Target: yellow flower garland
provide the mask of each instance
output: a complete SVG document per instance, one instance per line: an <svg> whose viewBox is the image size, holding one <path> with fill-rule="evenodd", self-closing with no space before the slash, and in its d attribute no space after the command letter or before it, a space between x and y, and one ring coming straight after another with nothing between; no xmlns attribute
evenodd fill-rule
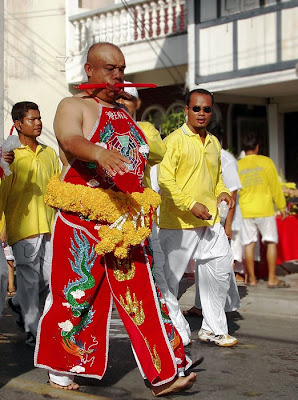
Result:
<svg viewBox="0 0 298 400"><path fill-rule="evenodd" d="M145 188L143 193L135 192L131 194L126 194L122 192L116 192L110 189L94 188L81 185L77 185L61 181L58 176L51 178L48 184L44 198L47 205L66 211L77 213L88 219L106 223L99 228L98 234L101 240L95 247L96 253L103 255L113 251L116 258L127 258L129 247L137 245L150 235L150 217L160 203L160 196L151 189Z"/></svg>

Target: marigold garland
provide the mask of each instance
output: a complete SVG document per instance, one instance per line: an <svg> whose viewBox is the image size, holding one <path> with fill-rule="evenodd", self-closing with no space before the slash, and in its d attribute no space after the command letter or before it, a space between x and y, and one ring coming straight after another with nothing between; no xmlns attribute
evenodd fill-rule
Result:
<svg viewBox="0 0 298 400"><path fill-rule="evenodd" d="M68 182L62 182L57 175L51 178L48 184L44 198L47 205L66 211L77 213L91 220L99 221L106 224L99 227L98 234L101 240L95 247L96 252L101 255L111 252L118 258L127 258L129 247L137 245L150 235L150 223L151 217L160 203L160 196L151 189L145 188L143 193L135 192L131 194L126 194L122 192L116 192L110 189L94 188L81 185L75 185Z"/></svg>

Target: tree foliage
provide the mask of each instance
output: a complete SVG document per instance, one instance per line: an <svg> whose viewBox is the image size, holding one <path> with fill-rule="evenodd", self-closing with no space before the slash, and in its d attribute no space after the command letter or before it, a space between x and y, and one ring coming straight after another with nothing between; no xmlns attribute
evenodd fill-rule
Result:
<svg viewBox="0 0 298 400"><path fill-rule="evenodd" d="M166 114L163 116L160 128L161 135L163 138L167 136L172 132L179 128L185 121L185 115L183 111L179 112L171 112L170 114Z"/></svg>

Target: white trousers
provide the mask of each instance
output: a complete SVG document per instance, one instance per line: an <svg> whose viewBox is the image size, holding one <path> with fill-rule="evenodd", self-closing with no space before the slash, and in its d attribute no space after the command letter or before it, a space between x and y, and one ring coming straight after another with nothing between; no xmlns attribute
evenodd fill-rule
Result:
<svg viewBox="0 0 298 400"><path fill-rule="evenodd" d="M165 256L165 263L164 267L165 277L169 289L177 299L178 293L179 283L184 273L191 258L195 260L198 267L198 281L203 317L202 328L208 331L212 332L216 335L227 334L228 330L225 312L225 306L230 283L231 276L233 273L233 257L227 237L221 224L217 223L212 227L206 227L176 230L160 229L159 234L160 244Z"/></svg>
<svg viewBox="0 0 298 400"><path fill-rule="evenodd" d="M229 287L226 299L225 308L224 307L225 312L231 312L237 310L240 306L240 299L234 272L230 276L229 283ZM200 309L202 308L199 289L198 275L199 277L198 265L196 264L195 274L196 286L195 302L195 306Z"/></svg>
<svg viewBox="0 0 298 400"><path fill-rule="evenodd" d="M40 316L40 310L44 305L45 300L49 290L49 284L51 261L51 255L50 234L42 234L35 237L23 239L17 242L12 246L15 259L16 272L17 290L16 294L12 299L14 305L20 305L24 320L26 332L31 332L36 338L38 324Z"/></svg>
<svg viewBox="0 0 298 400"><path fill-rule="evenodd" d="M191 331L188 323L181 311L177 298L170 291L165 278L164 267L165 262L165 258L159 242L158 233L156 225L153 222L152 231L149 240L153 253L153 263L154 261L153 273L155 281L160 290L164 300L165 300L169 313L169 315L173 323L180 335L182 339L184 347L190 343Z"/></svg>
<svg viewBox="0 0 298 400"><path fill-rule="evenodd" d="M2 246L0 246L0 317L1 317L3 310L4 307L8 284L8 271L7 260L6 260Z"/></svg>

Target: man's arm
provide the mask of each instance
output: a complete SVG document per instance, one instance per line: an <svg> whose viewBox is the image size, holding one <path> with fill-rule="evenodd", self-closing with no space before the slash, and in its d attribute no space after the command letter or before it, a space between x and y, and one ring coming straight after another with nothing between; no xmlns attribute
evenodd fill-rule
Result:
<svg viewBox="0 0 298 400"><path fill-rule="evenodd" d="M226 236L230 239L232 239L232 223L235 211L235 207L229 209L225 223L225 227L224 225ZM237 190L231 192L231 196L234 202L234 205L236 202Z"/></svg>
<svg viewBox="0 0 298 400"><path fill-rule="evenodd" d="M11 188L14 175L13 172L11 175L3 177L1 181L0 179L0 216L2 216L2 215L5 210L9 193L11 189Z"/></svg>
<svg viewBox="0 0 298 400"><path fill-rule="evenodd" d="M139 126L143 131L146 137L149 147L149 157L148 162L150 166L156 165L157 164L161 162L164 156L166 149L165 143L163 141L158 130L150 123L146 121L142 122L144 121L138 123Z"/></svg>
<svg viewBox="0 0 298 400"><path fill-rule="evenodd" d="M182 189L179 186L176 181L176 169L179 162L179 158L180 148L178 141L173 139L174 143L170 143L172 138L168 137L166 144L166 152L162 161L159 165L158 183L161 189L167 197L171 198L176 206L182 210L189 210L195 205L195 201L190 195L183 193Z"/></svg>
<svg viewBox="0 0 298 400"><path fill-rule="evenodd" d="M226 150L222 150L221 153L222 175L224 183L231 193L231 197L236 205L236 199L238 190L241 189L241 184L240 179L238 173L238 167L236 159L231 159L231 156L227 154ZM227 217L225 221L225 232L228 238L232 240L232 224L235 211L235 207L231 208L230 207Z"/></svg>
<svg viewBox="0 0 298 400"><path fill-rule="evenodd" d="M120 154L117 150L107 150L90 142L84 137L83 130L83 114L82 99L77 97L63 99L58 106L54 121L54 129L59 145L64 152L70 154L74 157L83 161L96 162L98 166L106 170L111 176L115 176L117 173L122 174L129 171L124 163L131 163L128 159Z"/></svg>
<svg viewBox="0 0 298 400"><path fill-rule="evenodd" d="M266 172L268 177L268 181L270 186L270 190L272 195L273 200L277 208L281 213L283 218L285 218L288 214L287 210L286 209L286 202L284 194L278 175L276 168L273 161L270 158L268 162L269 163L269 167Z"/></svg>
<svg viewBox="0 0 298 400"><path fill-rule="evenodd" d="M179 153L181 152L181 148L179 151L179 145L175 138L173 139L174 141L172 145L168 141L172 139L167 138L167 149L162 162L160 163L159 168L158 182L161 189L167 197L171 198L177 207L184 211L188 210L192 212L193 215L200 219L211 219L208 208L204 205L195 201L189 194L185 194L179 186L176 181L176 168L178 164L179 160Z"/></svg>
<svg viewBox="0 0 298 400"><path fill-rule="evenodd" d="M218 206L221 202L222 201L226 201L228 205L230 208L234 207L235 202L233 200L230 195L230 192L226 187L223 180L222 173L222 171L221 162L220 165L217 183L215 189L215 196L217 197L218 201Z"/></svg>

